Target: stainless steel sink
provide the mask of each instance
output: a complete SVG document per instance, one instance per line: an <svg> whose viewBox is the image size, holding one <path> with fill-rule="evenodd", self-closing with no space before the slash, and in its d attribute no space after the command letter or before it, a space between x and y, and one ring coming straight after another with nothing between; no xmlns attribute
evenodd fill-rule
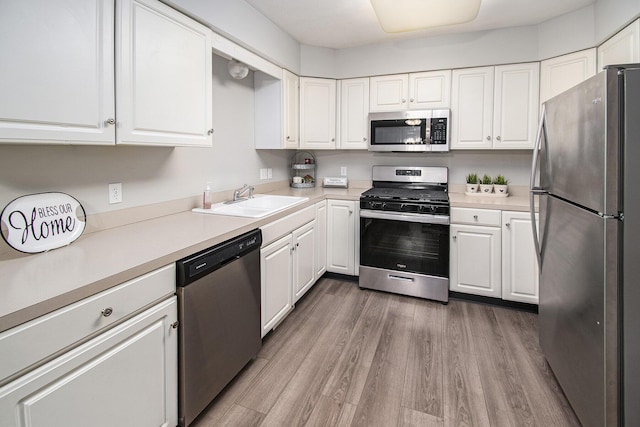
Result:
<svg viewBox="0 0 640 427"><path fill-rule="evenodd" d="M253 198L230 202L226 202L215 204L209 209L193 209L194 212L222 215L255 218L259 218L267 216L296 205L306 202L309 198L305 197L284 196L276 195L267 195L257 194Z"/></svg>

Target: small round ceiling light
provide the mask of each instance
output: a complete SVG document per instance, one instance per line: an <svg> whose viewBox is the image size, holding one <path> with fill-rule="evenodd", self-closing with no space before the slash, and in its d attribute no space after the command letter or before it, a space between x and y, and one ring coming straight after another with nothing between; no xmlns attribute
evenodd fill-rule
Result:
<svg viewBox="0 0 640 427"><path fill-rule="evenodd" d="M248 75L249 69L247 65L238 61L232 58L228 63L228 70L230 75L235 79L239 80L244 78Z"/></svg>

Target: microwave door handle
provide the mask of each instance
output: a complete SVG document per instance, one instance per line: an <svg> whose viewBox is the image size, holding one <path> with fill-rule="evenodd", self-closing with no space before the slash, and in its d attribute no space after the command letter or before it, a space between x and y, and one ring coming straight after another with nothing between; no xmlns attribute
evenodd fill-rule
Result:
<svg viewBox="0 0 640 427"><path fill-rule="evenodd" d="M533 236L535 251L539 269L541 270L542 266L541 244L540 240L539 231L536 223L535 214L535 196L546 194L546 191L540 187L535 186L536 173L538 169L542 136L546 134L545 116L546 108L544 103L542 106L538 130L537 131L536 139L533 151L530 184L530 211Z"/></svg>

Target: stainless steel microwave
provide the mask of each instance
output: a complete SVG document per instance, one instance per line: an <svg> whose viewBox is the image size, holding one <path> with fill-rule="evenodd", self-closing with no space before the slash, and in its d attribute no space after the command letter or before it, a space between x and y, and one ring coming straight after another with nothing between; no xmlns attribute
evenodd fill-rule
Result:
<svg viewBox="0 0 640 427"><path fill-rule="evenodd" d="M370 127L370 137L369 150L383 152L449 152L449 132L450 110L445 108L438 110L411 110L395 112L375 113L369 113Z"/></svg>

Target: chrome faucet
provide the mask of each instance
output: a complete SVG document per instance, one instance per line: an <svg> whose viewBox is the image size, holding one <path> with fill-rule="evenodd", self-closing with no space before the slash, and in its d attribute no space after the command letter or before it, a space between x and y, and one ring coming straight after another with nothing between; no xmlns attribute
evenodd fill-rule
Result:
<svg viewBox="0 0 640 427"><path fill-rule="evenodd" d="M249 194L248 198L253 198L254 187L253 186L249 186L245 183L241 188L234 190L233 195L233 200L234 202L240 200L243 194L245 194L248 190Z"/></svg>

